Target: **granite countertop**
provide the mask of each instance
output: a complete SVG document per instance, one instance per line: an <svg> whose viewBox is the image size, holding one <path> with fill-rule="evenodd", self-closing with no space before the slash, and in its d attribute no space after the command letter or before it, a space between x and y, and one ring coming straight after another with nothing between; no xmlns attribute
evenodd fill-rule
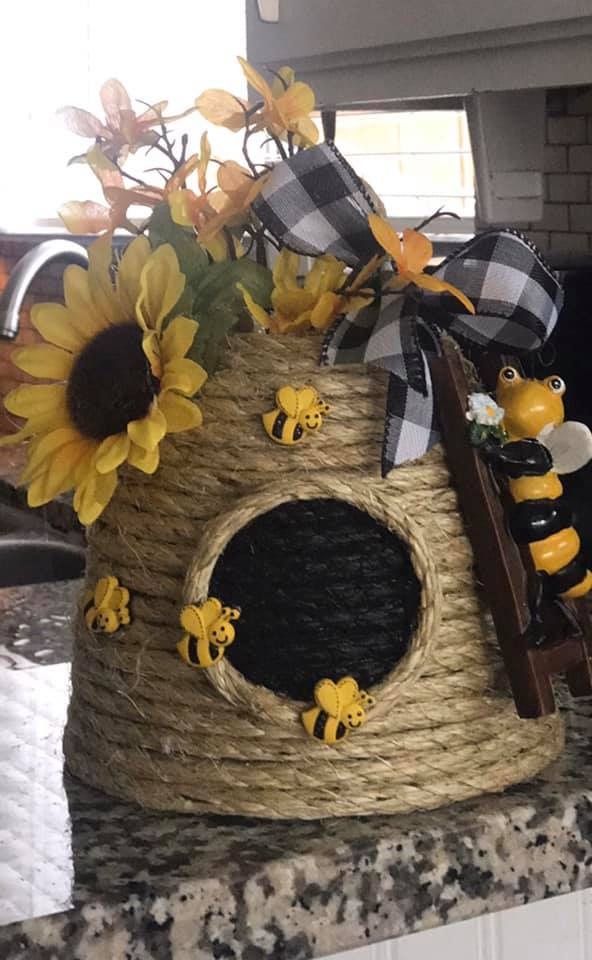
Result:
<svg viewBox="0 0 592 960"><path fill-rule="evenodd" d="M68 655L68 623L77 584L63 583L0 591L0 729L0 958L81 960L198 960L212 957L257 960L319 956L592 885L592 706L565 707L569 733L567 753L533 782L513 787L503 795L484 797L430 813L301 823L157 814L115 801L62 774L61 731L65 718L69 678L69 664L56 662Z"/></svg>

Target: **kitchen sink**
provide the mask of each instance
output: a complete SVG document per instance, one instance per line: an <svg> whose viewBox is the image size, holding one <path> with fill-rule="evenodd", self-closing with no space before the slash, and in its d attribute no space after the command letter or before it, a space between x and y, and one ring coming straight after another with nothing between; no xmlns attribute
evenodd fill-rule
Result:
<svg viewBox="0 0 592 960"><path fill-rule="evenodd" d="M46 582L79 578L83 576L85 567L85 553L83 548L74 544L53 540L13 536L0 536L0 588Z"/></svg>

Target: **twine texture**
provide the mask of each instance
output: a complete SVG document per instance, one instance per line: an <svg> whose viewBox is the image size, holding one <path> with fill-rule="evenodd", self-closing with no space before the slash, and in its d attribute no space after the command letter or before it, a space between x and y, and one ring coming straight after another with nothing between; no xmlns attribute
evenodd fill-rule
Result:
<svg viewBox="0 0 592 960"><path fill-rule="evenodd" d="M563 726L558 714L537 720L519 720L473 569L473 558L441 446L380 478L380 455L383 436L386 373L362 366L319 368L320 337L291 338L245 334L230 338L224 366L205 386L201 400L205 426L191 433L169 436L162 444L161 466L153 477L127 469L109 507L89 532L88 586L110 573L131 591L132 624L114 635L94 635L78 616L72 675L72 694L64 743L67 766L80 779L115 796L156 809L298 819L396 812L432 808L530 778L557 756L563 746ZM404 541L421 588L417 626L406 653L371 691L377 702L365 725L333 748L307 736L299 720L305 704L252 683L226 657L210 670L191 669L177 654L180 607L206 598L214 569L226 546L245 525L284 503L334 498L364 511ZM314 386L332 408L320 433L289 449L272 443L263 431L260 414L273 408L276 389L285 384Z"/></svg>

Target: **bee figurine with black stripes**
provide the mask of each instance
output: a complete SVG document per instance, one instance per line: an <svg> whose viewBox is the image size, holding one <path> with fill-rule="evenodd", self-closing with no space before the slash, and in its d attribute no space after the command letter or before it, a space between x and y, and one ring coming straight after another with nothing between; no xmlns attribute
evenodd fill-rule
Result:
<svg viewBox="0 0 592 960"><path fill-rule="evenodd" d="M502 425L509 440L501 445L487 444L485 452L490 462L508 478L509 492L514 502L509 519L510 531L517 544L527 545L544 590L563 601L585 596L592 587L592 574L581 554L580 538L574 526L571 510L562 497L563 489L559 476L578 470L592 459L592 433L583 423L565 421L563 398L566 386L561 378L554 375L541 380L523 378L514 367L506 366L499 372L496 399L504 411Z"/></svg>
<svg viewBox="0 0 592 960"><path fill-rule="evenodd" d="M130 624L130 616L129 607L130 595L128 590L120 585L118 579L113 576L106 576L99 579L94 591L90 591L85 595L84 610L84 617L87 627L91 630L110 634L115 633L121 626Z"/></svg>
<svg viewBox="0 0 592 960"><path fill-rule="evenodd" d="M262 421L266 432L271 439L280 444L292 446L301 442L307 434L312 434L318 432L322 425L324 416L328 414L330 410L329 405L320 399L315 389L309 385L298 389L288 385L280 388L276 394L276 409L262 415Z"/></svg>
<svg viewBox="0 0 592 960"><path fill-rule="evenodd" d="M359 728L366 720L366 711L374 706L375 701L368 693L360 690L357 681L351 677L346 677L335 683L329 679L323 679L316 684L314 691L315 706L303 712L301 718L305 729L309 735L316 738L329 745L333 745L344 739L350 731Z"/></svg>
<svg viewBox="0 0 592 960"><path fill-rule="evenodd" d="M180 621L185 633L177 645L177 650L184 661L191 666L202 668L212 667L223 657L226 649L235 640L235 629L232 621L239 620L241 610L223 605L218 599L211 597L200 605L187 605L181 610Z"/></svg>

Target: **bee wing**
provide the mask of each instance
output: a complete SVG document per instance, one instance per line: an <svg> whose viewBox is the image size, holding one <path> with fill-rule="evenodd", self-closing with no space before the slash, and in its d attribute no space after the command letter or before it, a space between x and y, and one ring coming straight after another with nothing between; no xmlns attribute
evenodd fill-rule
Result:
<svg viewBox="0 0 592 960"><path fill-rule="evenodd" d="M341 709L345 708L359 698L359 687L357 682L352 677L346 677L337 682L337 687Z"/></svg>
<svg viewBox="0 0 592 960"><path fill-rule="evenodd" d="M112 592L109 603L110 608L118 611L126 607L129 603L130 596L127 588L121 587L116 587Z"/></svg>
<svg viewBox="0 0 592 960"><path fill-rule="evenodd" d="M205 635L205 626L200 608L194 605L188 605L182 608L180 616L180 623L183 629L188 633L197 637Z"/></svg>
<svg viewBox="0 0 592 960"><path fill-rule="evenodd" d="M105 576L107 577L100 578L96 585L94 595L94 600L95 606L99 608L108 604L109 604L112 593L117 584L117 579L112 576Z"/></svg>
<svg viewBox="0 0 592 960"><path fill-rule="evenodd" d="M223 608L221 603L217 598L210 597L202 604L200 609L202 618L205 626L208 627L221 616Z"/></svg>
<svg viewBox="0 0 592 960"><path fill-rule="evenodd" d="M288 417L297 417L299 410L298 391L294 388L290 386L284 386L277 391L276 396L276 402L281 411Z"/></svg>
<svg viewBox="0 0 592 960"><path fill-rule="evenodd" d="M542 431L538 439L549 451L552 457L554 471L559 474L567 474L575 472L592 460L592 432L585 424L573 421L568 421L553 428Z"/></svg>
<svg viewBox="0 0 592 960"><path fill-rule="evenodd" d="M298 410L297 415L299 415L305 410L306 410L315 404L318 400L318 394L312 387L306 386L297 391Z"/></svg>
<svg viewBox="0 0 592 960"><path fill-rule="evenodd" d="M314 692L315 700L318 706L330 716L334 718L338 718L341 704L337 685L332 681L328 679L323 679L316 684Z"/></svg>

